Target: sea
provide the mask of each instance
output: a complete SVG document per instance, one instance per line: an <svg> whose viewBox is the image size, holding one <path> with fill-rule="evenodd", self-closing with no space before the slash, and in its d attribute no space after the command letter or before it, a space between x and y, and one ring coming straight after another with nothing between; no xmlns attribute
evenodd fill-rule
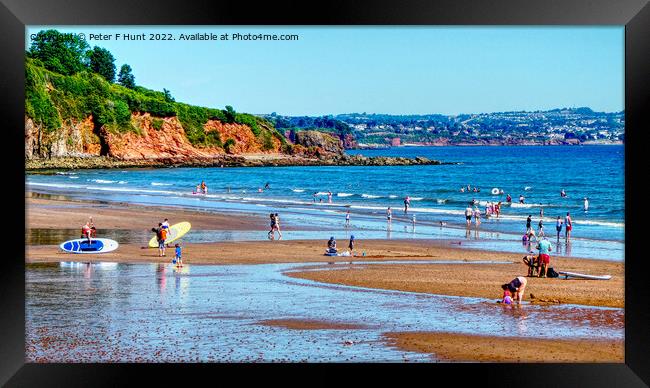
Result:
<svg viewBox="0 0 650 388"><path fill-rule="evenodd" d="M327 239L328 229L337 229L343 224L346 212L350 211L353 230L367 238L374 237L391 237L448 238L483 236L483 240L494 241L490 248L501 249L504 241L519 241L526 230L526 219L530 214L535 231L541 218L546 236L556 239L555 222L558 216L563 220L569 212L573 222L572 239L581 256L623 260L625 228L624 145L595 145L591 146L490 146L400 147L372 150L348 150L348 154L361 154L367 156L425 157L450 164L407 166L322 166L211 168L148 168L57 171L53 174L26 174L26 190L69 198L144 204L152 206L175 206L219 212L242 212L259 214L265 226L270 212L280 212L282 219L302 225L313 234L295 232L296 237ZM478 230L466 230L464 209L474 200L483 213L490 202L502 202L501 217L484 218ZM193 194L201 180L208 186L208 194ZM386 211L390 206L394 215L392 226L386 226ZM411 202L408 213L404 213L404 199L409 195ZM589 198L588 212L583 209L584 198ZM468 185L473 189L462 193L460 188ZM568 245L562 254L573 255ZM506 202L506 193L512 197L512 204ZM524 196L524 204L518 203L520 194ZM560 195L561 189L567 193L566 198Z"/></svg>

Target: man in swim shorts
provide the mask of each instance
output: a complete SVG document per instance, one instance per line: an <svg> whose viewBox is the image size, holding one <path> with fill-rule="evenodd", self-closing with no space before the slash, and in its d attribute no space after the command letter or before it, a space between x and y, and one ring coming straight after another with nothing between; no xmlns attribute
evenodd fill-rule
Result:
<svg viewBox="0 0 650 388"><path fill-rule="evenodd" d="M550 264L550 256L549 254L552 249L551 243L545 238L542 238L538 243L536 248L539 250L539 254L538 263L539 261L538 277L546 277L547 276L548 268ZM542 268L543 270L543 276L542 275Z"/></svg>
<svg viewBox="0 0 650 388"><path fill-rule="evenodd" d="M571 238L570 237L572 229L572 221L569 212L567 212L565 219L565 238L567 241Z"/></svg>
<svg viewBox="0 0 650 388"><path fill-rule="evenodd" d="M466 223L468 227L470 226L473 213L473 210L470 205L465 210Z"/></svg>

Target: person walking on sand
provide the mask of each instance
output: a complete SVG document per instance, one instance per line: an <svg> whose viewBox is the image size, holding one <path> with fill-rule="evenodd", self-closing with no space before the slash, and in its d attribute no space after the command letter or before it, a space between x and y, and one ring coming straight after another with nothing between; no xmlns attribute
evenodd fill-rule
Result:
<svg viewBox="0 0 650 388"><path fill-rule="evenodd" d="M518 276L510 282L505 284L501 286L503 290L508 290L513 294L513 299L519 303L523 300L525 289L527 282L527 278L520 276Z"/></svg>
<svg viewBox="0 0 650 388"><path fill-rule="evenodd" d="M271 212L269 216L270 218L270 230L268 233L268 237L270 240L274 240L275 238L275 233L276 219L274 214L272 213Z"/></svg>
<svg viewBox="0 0 650 388"><path fill-rule="evenodd" d="M350 251L350 256L354 256L354 252L355 236L351 234L348 247Z"/></svg>
<svg viewBox="0 0 650 388"><path fill-rule="evenodd" d="M567 212L565 219L565 238L567 241L571 238L570 237L572 229L572 221L569 212Z"/></svg>
<svg viewBox="0 0 650 388"><path fill-rule="evenodd" d="M557 240L559 241L563 223L560 216L557 216L556 224Z"/></svg>
<svg viewBox="0 0 650 388"><path fill-rule="evenodd" d="M388 207L387 210L387 221L390 226L392 219L392 212L391 207Z"/></svg>
<svg viewBox="0 0 650 388"><path fill-rule="evenodd" d="M282 238L282 234L280 228L280 218L278 213L276 213L274 214L275 224L275 231L279 232L278 233L278 240L281 240Z"/></svg>
<svg viewBox="0 0 650 388"><path fill-rule="evenodd" d="M550 256L549 254L552 250L552 246L550 242L546 238L542 238L538 243L536 247L538 249L539 253L538 265L539 265L538 273L538 277L543 277L547 277L548 269L550 265ZM542 267L543 269L543 276L542 275Z"/></svg>
<svg viewBox="0 0 650 388"><path fill-rule="evenodd" d="M345 226L348 227L350 226L350 210L347 210L345 218Z"/></svg>
<svg viewBox="0 0 650 388"><path fill-rule="evenodd" d="M470 226L473 213L473 210L470 205L469 204L465 210L465 214L467 227L469 227Z"/></svg>

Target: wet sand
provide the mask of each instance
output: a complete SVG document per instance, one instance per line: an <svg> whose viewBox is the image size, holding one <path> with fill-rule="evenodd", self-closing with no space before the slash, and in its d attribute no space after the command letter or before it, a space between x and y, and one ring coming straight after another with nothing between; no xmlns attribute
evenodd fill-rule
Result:
<svg viewBox="0 0 650 388"><path fill-rule="evenodd" d="M407 332L405 333L389 333L385 334L388 343L400 349L431 354L436 359L441 361L480 362L558 362L577 363L586 362L609 363L613 362L620 363L624 362L624 340L583 340L549 339L509 337L484 336L450 333Z"/></svg>
<svg viewBox="0 0 650 388"><path fill-rule="evenodd" d="M510 282L515 276L525 276L528 270L518 255L510 253L471 252L472 261L480 257L486 260L509 260L511 264L406 264L360 265L334 271L310 271L289 273L289 276L329 283L343 284L362 287L450 295L500 299L503 292L499 285ZM611 274L612 280L590 280L555 278L528 278L524 300L533 303L563 303L624 308L624 265L620 263L595 260L554 258L551 264L556 270L594 274ZM464 260L469 252L456 249L433 249L438 253L438 257L450 260Z"/></svg>
<svg viewBox="0 0 650 388"><path fill-rule="evenodd" d="M365 328L367 326L356 324L351 324L336 322L319 321L315 320L291 319L277 319L275 320L268 320L260 321L259 324L267 326L283 327L284 328L296 330L352 330Z"/></svg>

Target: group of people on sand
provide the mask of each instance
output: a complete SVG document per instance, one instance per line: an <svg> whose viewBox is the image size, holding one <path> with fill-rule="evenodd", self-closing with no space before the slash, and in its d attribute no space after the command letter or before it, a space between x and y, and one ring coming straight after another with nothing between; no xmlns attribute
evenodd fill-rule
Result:
<svg viewBox="0 0 650 388"><path fill-rule="evenodd" d="M331 236L327 243L327 253L333 254L337 254L338 253L337 244L335 239L334 236ZM350 256L354 256L355 239L355 235L351 235L349 241L348 247L350 254Z"/></svg>
<svg viewBox="0 0 650 388"><path fill-rule="evenodd" d="M527 277L548 277L552 275L558 276L550 266L550 253L553 249L551 243L543 236L538 242L536 248L539 253L537 257L531 253L523 257L523 262L528 268ZM526 277L522 276L518 276L508 283L502 284L503 296L501 302L505 304L519 303L523 300L527 283Z"/></svg>
<svg viewBox="0 0 650 388"><path fill-rule="evenodd" d="M158 248L159 257L166 257L166 251L167 241L170 236L170 232L171 232L169 220L165 217L164 221L159 223L157 228L152 228L152 231L156 233ZM175 247L175 256L171 263L178 265L176 266L182 267L182 248L179 243L176 243L174 247Z"/></svg>

